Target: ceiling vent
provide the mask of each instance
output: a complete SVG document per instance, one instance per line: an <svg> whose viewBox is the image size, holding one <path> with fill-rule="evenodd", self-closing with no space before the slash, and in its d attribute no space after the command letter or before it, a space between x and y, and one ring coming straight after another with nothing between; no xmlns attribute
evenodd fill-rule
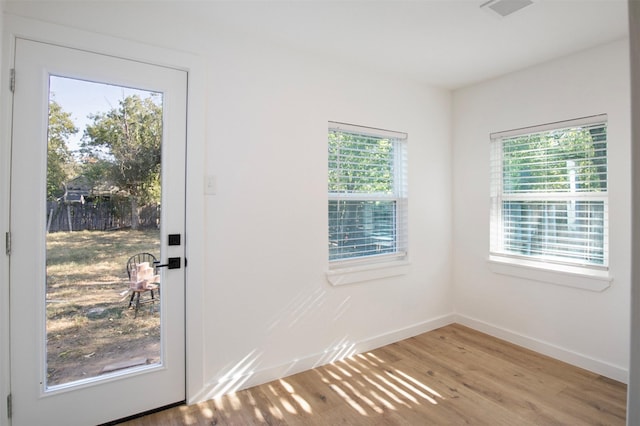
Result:
<svg viewBox="0 0 640 426"><path fill-rule="evenodd" d="M505 17L514 13L520 10L529 5L533 4L533 0L491 0L479 6L483 9L493 11L501 17Z"/></svg>

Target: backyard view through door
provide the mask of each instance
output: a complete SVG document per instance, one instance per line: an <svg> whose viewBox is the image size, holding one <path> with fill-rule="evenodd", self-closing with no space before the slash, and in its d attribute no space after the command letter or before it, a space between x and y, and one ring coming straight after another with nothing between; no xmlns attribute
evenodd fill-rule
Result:
<svg viewBox="0 0 640 426"><path fill-rule="evenodd" d="M184 400L184 168L186 140L186 72L42 43L18 39L16 43L11 214L11 333L13 424L97 424Z"/></svg>
<svg viewBox="0 0 640 426"><path fill-rule="evenodd" d="M47 169L47 285L46 289L47 387L97 376L125 368L160 362L160 271L154 269L154 260L160 259L161 154L162 94L50 75Z"/></svg>

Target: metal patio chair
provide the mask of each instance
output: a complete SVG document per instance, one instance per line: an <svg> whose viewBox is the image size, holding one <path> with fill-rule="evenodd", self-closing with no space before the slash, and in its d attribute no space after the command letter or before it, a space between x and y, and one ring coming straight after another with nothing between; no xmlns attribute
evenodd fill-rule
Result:
<svg viewBox="0 0 640 426"><path fill-rule="evenodd" d="M134 318L137 318L138 311L140 304L151 304L151 309L153 309L153 304L159 300L160 291L159 284L155 278L151 283L147 280L139 280L137 274L139 265L146 263L152 270L152 276L157 278L156 271L156 266L158 262L155 256L147 252L143 252L131 256L127 262L126 268L129 280L129 290L131 294L129 300L129 309L133 304L135 311ZM142 296L149 294L148 299Z"/></svg>

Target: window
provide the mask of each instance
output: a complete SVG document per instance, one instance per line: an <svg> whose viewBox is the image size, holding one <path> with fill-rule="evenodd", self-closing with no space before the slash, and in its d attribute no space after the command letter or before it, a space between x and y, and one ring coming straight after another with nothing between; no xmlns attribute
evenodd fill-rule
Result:
<svg viewBox="0 0 640 426"><path fill-rule="evenodd" d="M607 183L607 133L606 114L576 120L500 133L491 135L491 234L490 247L491 255L598 269L606 269L608 265L608 206Z"/></svg>
<svg viewBox="0 0 640 426"><path fill-rule="evenodd" d="M380 261L406 257L407 244L406 134L333 122L329 122L328 147L328 164L329 174L328 183L329 259L333 264L349 260Z"/></svg>

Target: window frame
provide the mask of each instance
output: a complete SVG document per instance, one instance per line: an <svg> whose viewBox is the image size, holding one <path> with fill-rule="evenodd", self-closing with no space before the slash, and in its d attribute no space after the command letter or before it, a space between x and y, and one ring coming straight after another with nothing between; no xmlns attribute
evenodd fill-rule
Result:
<svg viewBox="0 0 640 426"><path fill-rule="evenodd" d="M607 183L605 190L577 192L525 192L517 194L505 192L503 187L504 183L503 170L504 156L502 150L504 145L502 140L533 134L579 127L592 127L602 126L606 129L608 125L607 113L592 116L506 131L491 134L490 175L490 230L489 259L491 271L501 273L564 285L598 291L608 287L612 279L609 273L609 232L608 207L609 201L608 140L603 141L608 145L605 159L607 166L605 177ZM503 201L547 201L551 202L568 201L592 201L603 202L603 259L602 264L559 259L553 259L550 254L538 256L512 253L505 249L505 216L503 208ZM575 279L580 276L584 279Z"/></svg>
<svg viewBox="0 0 640 426"><path fill-rule="evenodd" d="M387 139L393 144L393 190L391 194L371 192L367 193L349 192L331 192L328 187L327 214L331 214L331 203L338 201L389 201L394 203L394 251L390 253L360 255L346 258L331 259L329 246L327 255L329 267L328 277L330 282L335 285L344 284L406 273L404 267L408 258L408 230L407 145L408 137L407 133L393 131L333 121L328 121L328 135L334 132L374 138ZM330 245L330 233L331 221L328 216L327 231L327 240ZM332 170L328 159L328 174ZM344 277L345 273L351 277Z"/></svg>

